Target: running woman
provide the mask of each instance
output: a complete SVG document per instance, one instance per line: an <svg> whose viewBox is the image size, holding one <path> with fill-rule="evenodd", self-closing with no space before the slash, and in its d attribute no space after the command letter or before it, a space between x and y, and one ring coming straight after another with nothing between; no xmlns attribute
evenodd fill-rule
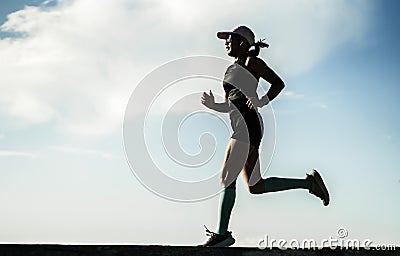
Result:
<svg viewBox="0 0 400 256"><path fill-rule="evenodd" d="M201 103L207 107L218 112L229 113L233 133L229 142L221 172L221 185L223 189L220 196L218 231L212 232L206 228L206 233L210 238L201 247L223 247L233 245L235 240L228 228L231 212L235 203L236 189L236 179L241 172L251 194L261 194L293 189L307 189L312 194L320 198L326 207L329 203L329 193L319 173L314 169L302 179L271 177L262 180L260 171L259 156L259 147L263 133L263 124L258 109L275 99L285 86L281 78L261 59L257 57L261 48L269 46L262 41L255 42L254 33L247 26L239 26L232 31L226 32L217 32L217 38L225 40L226 51L229 56L234 58L234 63L227 68L223 83L225 94L225 103L215 103L213 92L204 92L201 98ZM270 83L270 88L265 95L259 98L256 91L260 77Z"/></svg>

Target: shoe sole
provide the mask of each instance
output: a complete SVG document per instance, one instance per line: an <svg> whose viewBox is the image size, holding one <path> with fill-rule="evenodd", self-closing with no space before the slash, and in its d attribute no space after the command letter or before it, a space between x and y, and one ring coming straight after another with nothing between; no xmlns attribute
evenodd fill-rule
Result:
<svg viewBox="0 0 400 256"><path fill-rule="evenodd" d="M214 245L208 247L229 247L229 246L234 244L235 243L235 239L231 237L228 238L222 241L221 242Z"/></svg>
<svg viewBox="0 0 400 256"><path fill-rule="evenodd" d="M326 202L324 199L323 202L324 206L325 206L329 205L330 197L329 198L329 193L326 186L325 185L322 179L322 178L318 172L314 169L313 170L311 173L311 174L315 179L315 181L316 183L323 192L324 196L325 199L326 197Z"/></svg>

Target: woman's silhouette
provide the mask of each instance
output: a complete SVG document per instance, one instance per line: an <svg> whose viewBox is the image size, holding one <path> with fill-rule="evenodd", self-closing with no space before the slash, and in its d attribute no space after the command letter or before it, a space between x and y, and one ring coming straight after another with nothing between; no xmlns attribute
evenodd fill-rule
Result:
<svg viewBox="0 0 400 256"><path fill-rule="evenodd" d="M262 119L257 109L266 105L275 98L284 89L284 82L263 60L257 57L261 48L269 46L261 41L255 42L254 34L247 26L240 26L229 32L218 32L217 37L225 40L226 51L229 56L234 58L234 62L226 71L223 84L225 92L225 103L215 103L213 94L204 92L201 100L202 104L209 108L219 112L229 113L233 132L227 150L221 173L221 184L223 190L220 196L219 217L218 228L216 232L206 231L209 238L207 242L200 246L211 247L231 246L235 241L231 232L227 230L232 209L235 201L236 185L236 179L241 171L251 194L260 194L292 189L308 189L310 193L320 198L326 207L329 203L329 194L320 175L316 170L312 170L304 179L270 177L262 180L260 170L258 150L263 133ZM265 95L259 98L256 91L260 77L269 82L271 86Z"/></svg>

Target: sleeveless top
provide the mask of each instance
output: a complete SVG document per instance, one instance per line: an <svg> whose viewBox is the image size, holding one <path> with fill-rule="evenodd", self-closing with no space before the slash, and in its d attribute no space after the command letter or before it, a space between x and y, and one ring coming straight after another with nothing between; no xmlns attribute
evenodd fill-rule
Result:
<svg viewBox="0 0 400 256"><path fill-rule="evenodd" d="M259 147L262 137L263 131L263 127L261 115L258 113L257 109L251 109L246 105L248 98L245 96L252 97L258 97L256 92L258 84L258 81L252 73L247 68L244 64L245 60L240 59L228 67L225 73L223 84L226 99L235 106L229 112L231 122L231 126L233 130L232 138L249 143L256 147Z"/></svg>

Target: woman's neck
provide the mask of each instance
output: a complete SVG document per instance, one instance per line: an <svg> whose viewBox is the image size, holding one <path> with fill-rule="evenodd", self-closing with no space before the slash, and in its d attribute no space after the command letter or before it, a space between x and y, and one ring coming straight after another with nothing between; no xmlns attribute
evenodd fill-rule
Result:
<svg viewBox="0 0 400 256"><path fill-rule="evenodd" d="M234 59L236 64L237 63L244 65L246 61L247 56L239 56L241 57L235 57Z"/></svg>
<svg viewBox="0 0 400 256"><path fill-rule="evenodd" d="M234 58L235 62L237 62L243 59L246 59L247 58L247 54L245 53L241 53L243 54L237 54L239 55Z"/></svg>

